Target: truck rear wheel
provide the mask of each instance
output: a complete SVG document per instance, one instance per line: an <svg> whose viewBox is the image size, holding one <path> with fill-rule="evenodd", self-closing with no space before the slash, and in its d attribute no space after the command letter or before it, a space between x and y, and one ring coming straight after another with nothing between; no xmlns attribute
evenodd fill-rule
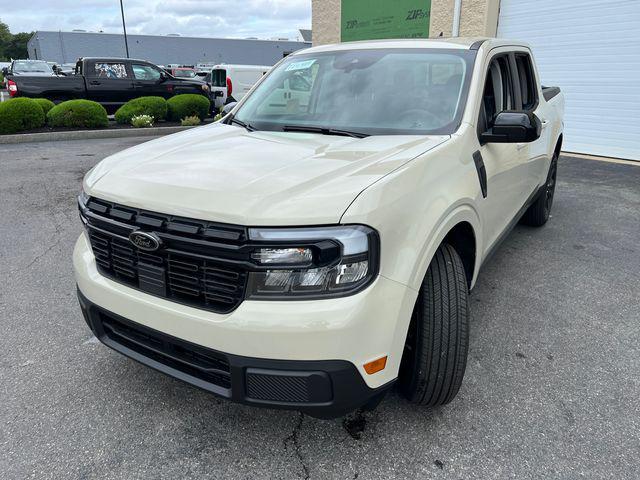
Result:
<svg viewBox="0 0 640 480"><path fill-rule="evenodd" d="M555 153L552 159L545 186L538 197L535 202L531 204L521 219L521 223L525 225L537 227L544 225L549 219L555 191L557 171L558 153Z"/></svg>
<svg viewBox="0 0 640 480"><path fill-rule="evenodd" d="M399 390L410 402L431 407L447 404L457 395L462 382L466 365L469 336L469 321L468 288L464 269L460 256L450 244L442 244L436 253L423 280L411 320L399 374Z"/></svg>

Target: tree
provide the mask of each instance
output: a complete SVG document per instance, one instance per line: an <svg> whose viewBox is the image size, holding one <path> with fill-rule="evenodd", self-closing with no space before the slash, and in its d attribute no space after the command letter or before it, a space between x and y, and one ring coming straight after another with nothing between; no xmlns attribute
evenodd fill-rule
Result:
<svg viewBox="0 0 640 480"><path fill-rule="evenodd" d="M5 50L6 46L11 39L12 36L7 25L0 20L0 60L5 58Z"/></svg>
<svg viewBox="0 0 640 480"><path fill-rule="evenodd" d="M8 42L5 47L4 52L4 56L9 59L24 59L28 58L28 54L27 43L31 37L32 37L33 33L21 32L22 33L13 34Z"/></svg>

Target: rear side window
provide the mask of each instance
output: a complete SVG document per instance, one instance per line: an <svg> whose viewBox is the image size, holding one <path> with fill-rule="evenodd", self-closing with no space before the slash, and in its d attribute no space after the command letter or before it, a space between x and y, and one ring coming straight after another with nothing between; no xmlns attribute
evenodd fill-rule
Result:
<svg viewBox="0 0 640 480"><path fill-rule="evenodd" d="M217 69L212 71L212 81L211 83L213 87L225 87L227 86L226 79L226 70L222 69Z"/></svg>
<svg viewBox="0 0 640 480"><path fill-rule="evenodd" d="M518 79L520 84L520 88L522 96L522 105L524 110L529 110L535 107L537 103L537 87L530 57L528 54L516 54L515 58L518 71Z"/></svg>
<svg viewBox="0 0 640 480"><path fill-rule="evenodd" d="M125 79L129 77L127 72L126 65L123 63L99 62L101 63L95 63L93 71L91 72L93 77L105 78L118 79Z"/></svg>

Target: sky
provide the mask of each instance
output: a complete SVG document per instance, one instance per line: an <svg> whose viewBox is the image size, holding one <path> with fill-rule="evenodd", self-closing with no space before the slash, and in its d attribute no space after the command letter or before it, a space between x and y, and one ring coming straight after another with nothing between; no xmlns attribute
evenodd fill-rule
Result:
<svg viewBox="0 0 640 480"><path fill-rule="evenodd" d="M127 33L193 36L244 38L248 37L269 38L277 37L298 38L298 28L311 28L311 0L160 0L156 1L134 0L123 0L127 29ZM25 2L12 2L10 8L0 9L0 20L8 25L12 33L40 30L67 31L78 29L111 33L121 33L122 27L119 0L29 0Z"/></svg>

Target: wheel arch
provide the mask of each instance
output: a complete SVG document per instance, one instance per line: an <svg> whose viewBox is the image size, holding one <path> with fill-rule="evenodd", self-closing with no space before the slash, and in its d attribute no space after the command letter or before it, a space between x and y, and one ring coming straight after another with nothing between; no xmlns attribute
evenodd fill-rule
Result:
<svg viewBox="0 0 640 480"><path fill-rule="evenodd" d="M468 287L471 289L474 277L477 252L476 251L476 236L472 226L468 221L461 221L450 230L445 237L442 243L448 243L456 250L462 261L464 268Z"/></svg>
<svg viewBox="0 0 640 480"><path fill-rule="evenodd" d="M433 234L425 243L413 274L410 285L417 290L420 286L433 257L442 243L450 243L462 259L469 289L473 288L476 280L480 265L482 248L482 233L480 219L476 210L470 204L464 204L456 207L443 217L434 230Z"/></svg>

